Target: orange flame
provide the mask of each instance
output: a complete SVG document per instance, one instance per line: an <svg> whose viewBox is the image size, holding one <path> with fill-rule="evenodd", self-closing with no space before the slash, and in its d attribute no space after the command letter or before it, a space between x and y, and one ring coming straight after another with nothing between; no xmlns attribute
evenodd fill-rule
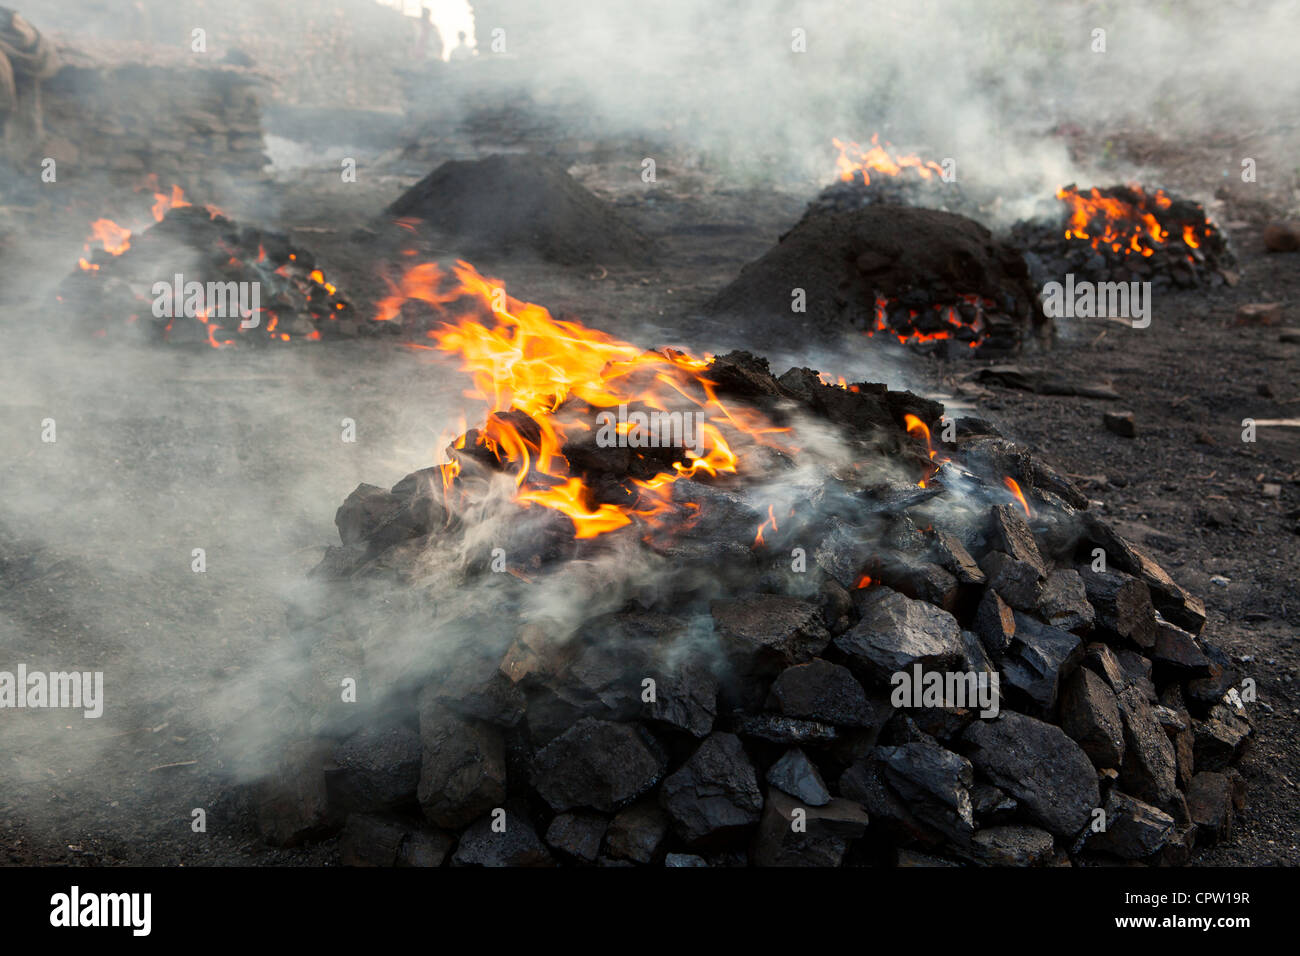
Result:
<svg viewBox="0 0 1300 956"><path fill-rule="evenodd" d="M516 500L557 510L573 520L576 538L590 538L625 526L637 518L651 525L672 508L672 484L681 479L737 473L739 458L731 446L739 437L757 444L770 444L769 436L790 430L773 426L755 411L723 405L704 373L710 362L678 351L649 352L573 321L555 320L544 307L507 297L502 281L484 277L468 263L459 260L449 275L432 262L413 266L377 306L377 321L393 320L407 301L419 300L442 312L455 302L457 318L428 333L436 349L459 356L474 385L465 395L488 404L487 419L477 432L476 443L514 473ZM663 412L683 407L699 414L700 451L683 447L669 470L630 483L636 500L629 505L600 502L594 490L571 472L562 448L574 433L592 428L584 419L583 404L587 412L627 405ZM458 473L443 466L443 481L448 488Z"/></svg>
<svg viewBox="0 0 1300 956"><path fill-rule="evenodd" d="M1032 513L1025 497L1016 481L1009 476L1004 478L1004 484L1012 493L1019 502L1024 510L1027 518L1032 518Z"/></svg>
<svg viewBox="0 0 1300 956"><path fill-rule="evenodd" d="M860 176L864 185L870 185L872 172L890 176L897 176L906 168L914 169L921 177L928 180L937 174L942 176L943 169L935 162L923 160L915 155L894 155L889 150L892 144L886 142L883 147L879 145L878 134L872 134L870 149L851 141L842 141L834 137L831 142L840 151L836 163L841 181L851 182Z"/></svg>

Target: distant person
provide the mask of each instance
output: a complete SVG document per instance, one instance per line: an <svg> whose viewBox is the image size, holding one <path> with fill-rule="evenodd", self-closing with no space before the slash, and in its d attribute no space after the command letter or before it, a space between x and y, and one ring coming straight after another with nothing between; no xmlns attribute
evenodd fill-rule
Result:
<svg viewBox="0 0 1300 956"><path fill-rule="evenodd" d="M415 50L415 59L421 62L431 59L441 60L443 47L443 42L439 31L431 19L431 7L422 7L421 17L418 23L418 33Z"/></svg>
<svg viewBox="0 0 1300 956"><path fill-rule="evenodd" d="M467 35L465 31L460 31L458 35L459 44L450 52L450 60L463 60L473 57L473 49L467 44Z"/></svg>

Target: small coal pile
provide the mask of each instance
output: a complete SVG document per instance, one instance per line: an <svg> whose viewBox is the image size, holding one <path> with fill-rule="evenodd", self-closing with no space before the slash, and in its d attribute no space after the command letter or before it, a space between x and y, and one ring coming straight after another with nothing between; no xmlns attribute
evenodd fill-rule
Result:
<svg viewBox="0 0 1300 956"><path fill-rule="evenodd" d="M79 270L62 283L58 297L64 308L102 335L142 334L150 340L181 344L207 344L213 347L252 346L353 336L371 331L372 322L361 320L346 299L331 285L313 255L281 234L237 224L213 207L198 207L185 203L176 189L175 204L155 208L156 223L137 234L106 219L95 222L93 239L102 245L81 259Z"/></svg>
<svg viewBox="0 0 1300 956"><path fill-rule="evenodd" d="M566 265L617 264L644 265L653 259L653 243L625 222L612 207L576 182L558 161L535 155L493 155L481 160L445 162L400 197L387 210L394 216L419 220L466 241L468 250L489 256L530 252L544 259Z"/></svg>
<svg viewBox="0 0 1300 956"><path fill-rule="evenodd" d="M1060 218L1049 217L1017 223L1011 229L1009 240L1023 249L1036 283L1040 285L1069 274L1097 282L1151 281L1153 291L1172 287L1219 286L1232 279L1231 267L1236 263L1223 234L1208 219L1201 204L1170 196L1161 189L1149 194L1137 185L1119 186L1082 193L1072 184L1059 190L1056 197L1065 208Z"/></svg>
<svg viewBox="0 0 1300 956"><path fill-rule="evenodd" d="M413 473L389 489L360 485L336 513L341 541L315 571L320 588L294 617L316 688L280 718L300 736L250 795L267 839L285 845L340 831L344 863L390 865L839 865L941 862L1006 865L1187 862L1192 848L1227 837L1245 790L1233 766L1250 735L1227 656L1201 638L1205 609L1151 558L1087 510L1089 502L1066 479L976 418L946 422L937 403L868 383L832 387L810 368L773 376L765 361L740 351L701 364L680 353L622 353L623 344L569 323L555 330L577 344L575 362L601 358L606 364L586 380L544 347L541 322L508 315L494 331L501 348L530 344L494 381L481 379L492 363L468 319L441 342L459 348L480 391L513 387L482 427L455 441L449 463ZM625 380L642 366L672 380L655 398L705 384L715 426L702 459L673 448L590 444L566 414L625 398ZM383 702L367 713L337 700L341 678ZM504 509L492 512L493 489L513 489ZM762 507L783 486L788 501Z"/></svg>
<svg viewBox="0 0 1300 956"><path fill-rule="evenodd" d="M1016 249L994 239L987 229L972 220L940 211L881 205L844 213L809 213L764 256L743 268L739 276L704 306L709 313L742 316L747 326L767 326L772 331L833 338L854 331L884 337L940 354L1014 354L1032 334L1045 337L1051 326L1041 309L1024 260Z"/></svg>
<svg viewBox="0 0 1300 956"><path fill-rule="evenodd" d="M871 148L865 148L856 143L832 140L840 152L837 162L839 179L823 190L808 206L809 215L824 212L849 212L876 204L910 206L969 214L975 210L975 202L966 196L958 183L948 181L940 164L912 155L895 155L889 151L890 144L879 145L877 136L873 135Z"/></svg>

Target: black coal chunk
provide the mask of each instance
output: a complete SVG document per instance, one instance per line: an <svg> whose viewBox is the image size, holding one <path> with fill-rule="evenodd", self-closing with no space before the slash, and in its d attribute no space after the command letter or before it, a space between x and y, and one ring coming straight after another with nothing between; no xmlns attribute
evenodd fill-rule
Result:
<svg viewBox="0 0 1300 956"><path fill-rule="evenodd" d="M587 807L604 812L612 812L649 790L660 780L665 768L665 760L654 741L642 730L634 725L584 718L536 753L533 786L554 810L563 811L578 807Z"/></svg>
<svg viewBox="0 0 1300 956"><path fill-rule="evenodd" d="M730 832L746 828L758 822L763 803L755 771L738 737L731 733L716 732L704 740L684 765L666 779L661 789L661 802L679 836L691 843L726 835Z"/></svg>

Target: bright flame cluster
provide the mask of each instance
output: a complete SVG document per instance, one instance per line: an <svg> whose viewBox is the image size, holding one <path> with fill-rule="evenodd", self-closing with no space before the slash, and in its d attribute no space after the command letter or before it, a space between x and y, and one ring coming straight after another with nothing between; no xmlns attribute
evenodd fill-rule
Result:
<svg viewBox="0 0 1300 956"><path fill-rule="evenodd" d="M1065 203L1069 213L1065 235L1067 239L1086 241L1095 249L1109 248L1113 253L1134 254L1149 257L1154 254L1154 246L1166 244L1171 235L1149 209L1166 210L1172 205L1172 199L1161 189L1149 195L1133 184L1130 188L1139 199L1137 204L1103 194L1095 186L1086 194L1081 194L1074 185L1058 189L1056 197ZM1184 224L1181 239L1188 248L1199 248L1202 238L1209 235L1211 227L1207 221L1199 225Z"/></svg>
<svg viewBox="0 0 1300 956"><path fill-rule="evenodd" d="M942 177L943 169L932 161L923 160L915 155L897 155L890 152L891 143L886 142L883 147L879 143L878 134L873 134L869 148L852 141L843 141L834 137L831 142L839 151L836 164L840 179L849 183L860 177L864 185L870 185L872 173L893 177L899 175L905 169L914 169L918 175L927 180L937 175Z"/></svg>
<svg viewBox="0 0 1300 956"><path fill-rule="evenodd" d="M739 459L732 445L741 437L758 444L772 444L771 436L785 431L750 409L728 406L720 401L706 372L711 360L676 351L650 352L575 322L554 319L544 307L508 297L500 280L487 278L462 260L448 274L434 262L411 267L377 307L376 320L395 321L407 301L421 301L449 318L428 334L434 345L411 345L456 355L475 385L464 394L488 405L487 417L474 439L515 476L515 500L557 510L573 520L576 538L591 538L639 521L655 527L672 510L672 484L681 479L737 473ZM576 402L592 410L629 405L660 411L692 407L704 414L702 454L684 448L670 469L631 483L633 500L626 504L599 502L580 476L572 474L562 449L577 432L592 429ZM456 460L442 465L444 489L450 490L461 466Z"/></svg>

